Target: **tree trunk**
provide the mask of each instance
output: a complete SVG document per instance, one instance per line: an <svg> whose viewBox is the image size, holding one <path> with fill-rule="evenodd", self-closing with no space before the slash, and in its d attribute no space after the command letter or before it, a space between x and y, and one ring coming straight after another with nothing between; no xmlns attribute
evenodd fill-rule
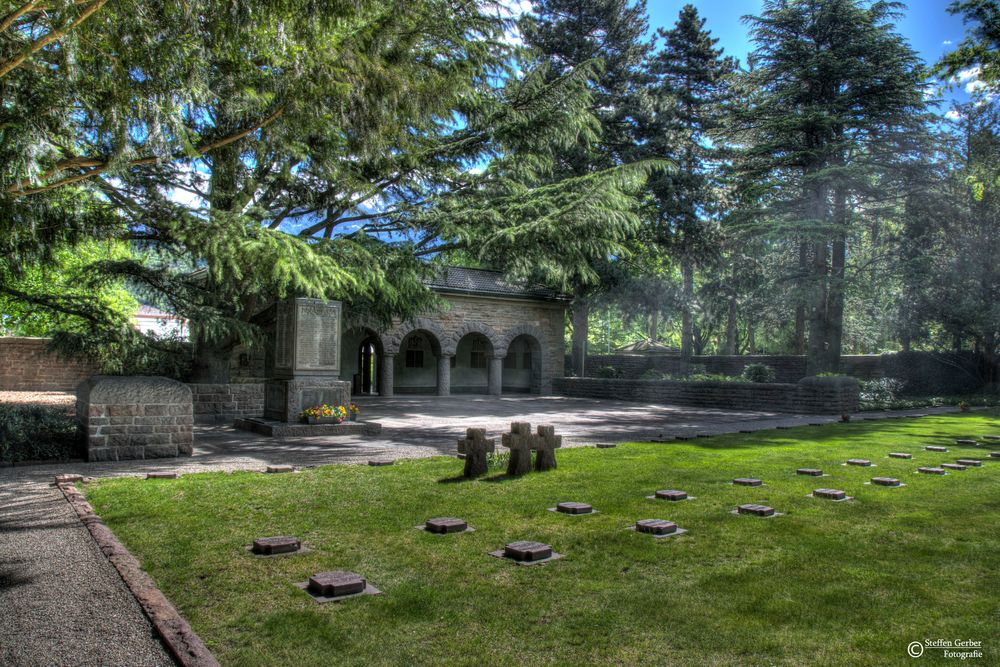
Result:
<svg viewBox="0 0 1000 667"><path fill-rule="evenodd" d="M590 305L583 288L577 290L576 297L572 306L572 372L577 377L585 377L586 369L587 344L589 329L589 319Z"/></svg>
<svg viewBox="0 0 1000 667"><path fill-rule="evenodd" d="M847 209L846 202L846 191L838 187L834 194L834 221L837 229L832 248L827 315L827 332L826 367L835 373L839 369L842 350L844 305L845 301Z"/></svg>
<svg viewBox="0 0 1000 667"><path fill-rule="evenodd" d="M726 341L724 354L728 355L735 355L737 352L737 306L735 295L731 295L729 299L728 308L726 332Z"/></svg>
<svg viewBox="0 0 1000 667"><path fill-rule="evenodd" d="M793 346L793 353L797 355L805 355L806 306L804 298L805 288L808 281L807 277L808 267L808 246L805 242L801 242L799 248L799 277L798 286L799 292L798 301L795 311L795 328Z"/></svg>
<svg viewBox="0 0 1000 667"><path fill-rule="evenodd" d="M681 349L681 359L684 364L689 363L693 354L694 339L692 313L694 271L691 259L685 255L682 259L681 267L683 284L682 291L682 326Z"/></svg>

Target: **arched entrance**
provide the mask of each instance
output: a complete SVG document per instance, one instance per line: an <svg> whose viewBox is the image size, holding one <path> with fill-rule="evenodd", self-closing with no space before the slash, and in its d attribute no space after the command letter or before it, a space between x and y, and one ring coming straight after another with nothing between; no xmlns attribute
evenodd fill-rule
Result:
<svg viewBox="0 0 1000 667"><path fill-rule="evenodd" d="M542 361L541 346L537 338L529 334L520 334L511 341L507 350L507 354L503 361L503 380L502 389L503 393L528 393L537 394L541 393L541 367Z"/></svg>
<svg viewBox="0 0 1000 667"><path fill-rule="evenodd" d="M491 341L481 333L475 332L464 335L458 342L455 348L455 354L451 360L451 392L457 394L488 394L490 387L491 361L494 356L494 347Z"/></svg>
<svg viewBox="0 0 1000 667"><path fill-rule="evenodd" d="M425 329L415 329L406 334L400 342L399 351L394 360L394 388L396 393L407 394L439 394L440 365L443 358L439 338L433 333Z"/></svg>
<svg viewBox="0 0 1000 667"><path fill-rule="evenodd" d="M352 327L344 332L342 337L341 358L341 379L351 382L352 395L374 395L380 393L381 364L384 356L382 341L373 329L366 327Z"/></svg>

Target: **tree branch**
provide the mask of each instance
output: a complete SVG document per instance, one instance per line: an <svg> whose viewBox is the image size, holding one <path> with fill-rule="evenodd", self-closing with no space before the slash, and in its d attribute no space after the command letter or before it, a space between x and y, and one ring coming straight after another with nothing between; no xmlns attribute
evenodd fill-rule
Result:
<svg viewBox="0 0 1000 667"><path fill-rule="evenodd" d="M61 29L53 31L29 45L20 55L0 64L0 78L19 66L35 53L52 43L58 41L85 21L105 4L108 0L95 0L90 5L85 7L72 23ZM11 15L4 19L4 24L12 16L18 12L29 11L30 7L26 10L24 5ZM27 3L32 6L36 3ZM16 15L11 21L16 20Z"/></svg>
<svg viewBox="0 0 1000 667"><path fill-rule="evenodd" d="M106 171L110 165L109 161L92 158L81 158L77 157L58 162L55 168L44 174L40 180L44 180L53 174L68 169L90 167L87 171L45 185L30 189L21 189L30 182L30 179L25 179L8 187L7 192L17 197L28 196L51 190L94 177ZM274 112L253 125L240 131L196 148L195 150L201 155L233 143L270 124L285 114L285 107L281 106ZM127 166L131 167L157 163L162 159L158 156L149 156L128 161ZM171 159L179 159L185 155L177 152Z"/></svg>

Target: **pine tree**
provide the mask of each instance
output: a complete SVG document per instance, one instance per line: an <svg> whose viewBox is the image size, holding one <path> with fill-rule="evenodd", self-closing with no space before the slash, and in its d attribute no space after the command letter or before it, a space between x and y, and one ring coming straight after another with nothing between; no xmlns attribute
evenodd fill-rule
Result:
<svg viewBox="0 0 1000 667"><path fill-rule="evenodd" d="M636 159L636 120L643 112L642 74L641 66L648 49L644 37L648 24L643 0L536 0L532 4L532 12L521 19L520 28L526 42L549 67L552 76L566 75L596 61L598 67L590 78L591 110L599 122L595 139L582 136L576 145L566 147L559 159L552 177L556 179L589 174ZM572 356L574 374L584 376L591 298L609 288L611 271L608 254L591 257L592 275L602 277L600 282L581 274L572 286L574 298L572 313Z"/></svg>
<svg viewBox="0 0 1000 667"><path fill-rule="evenodd" d="M643 151L649 155L671 160L680 167L673 173L660 175L651 182L656 208L654 240L668 252L679 255L682 281L681 297L682 327L681 343L682 359L689 361L693 352L694 333L692 311L694 296L694 275L696 262L716 252L718 240L715 225L708 219L717 213L719 163L723 155L717 137L727 93L726 77L735 69L735 61L725 57L693 5L684 5L672 30L658 30L657 36L666 44L651 57L648 66L651 79L649 90L653 111L643 128Z"/></svg>
<svg viewBox="0 0 1000 667"><path fill-rule="evenodd" d="M851 222L878 171L894 168L906 154L912 134L922 126L924 76L918 58L892 25L901 4L855 0L800 0L792 2L766 1L761 15L747 18L756 46L743 85L752 98L749 107L737 113L738 140L748 146L744 162L745 176L759 188L773 187L780 193L769 202L768 232L800 240L804 251L802 292L807 304L808 335L807 364L810 374L838 370L842 344L847 245Z"/></svg>

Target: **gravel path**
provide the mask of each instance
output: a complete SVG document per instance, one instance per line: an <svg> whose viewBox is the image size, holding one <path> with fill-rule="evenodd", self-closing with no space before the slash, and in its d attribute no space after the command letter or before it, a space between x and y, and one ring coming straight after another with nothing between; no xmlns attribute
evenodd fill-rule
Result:
<svg viewBox="0 0 1000 667"><path fill-rule="evenodd" d="M58 489L27 483L2 485L0 492L0 665L7 667L48 667L54 665L119 665L133 667L175 664L159 642L139 606L114 569L98 550L89 533Z"/></svg>

